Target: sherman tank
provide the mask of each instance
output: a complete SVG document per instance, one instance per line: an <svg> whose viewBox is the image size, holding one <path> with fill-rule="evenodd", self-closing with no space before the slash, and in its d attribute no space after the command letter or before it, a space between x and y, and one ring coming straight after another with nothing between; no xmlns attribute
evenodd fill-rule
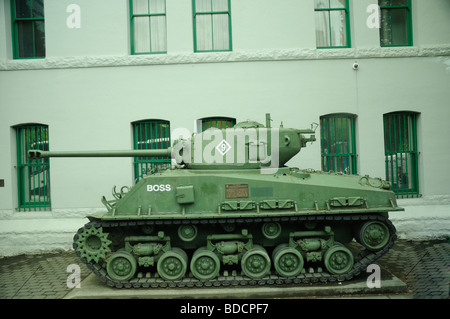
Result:
<svg viewBox="0 0 450 319"><path fill-rule="evenodd" d="M222 129L212 128L184 139L180 138L168 149L113 151L60 152L31 150L28 155L33 159L52 157L172 157L171 168L151 171L131 187L113 188L113 200L101 199L107 210L89 217L89 222L74 235L73 248L81 260L107 285L119 288L188 287L276 285L344 281L359 275L392 247L396 238L396 231L388 216L389 211L401 211L389 182L371 177L288 167L284 165L310 142L315 142L315 130L271 127L270 115L266 115L266 125L253 121L240 122L232 128Z"/></svg>

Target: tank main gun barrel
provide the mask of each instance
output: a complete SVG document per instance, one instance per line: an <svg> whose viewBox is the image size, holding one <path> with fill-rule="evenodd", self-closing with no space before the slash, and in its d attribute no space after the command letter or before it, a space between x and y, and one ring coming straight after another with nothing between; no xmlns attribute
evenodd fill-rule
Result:
<svg viewBox="0 0 450 319"><path fill-rule="evenodd" d="M164 156L171 157L172 153L172 148L170 147L166 149L159 149L137 150L113 151L60 151L52 152L54 151L31 150L28 151L28 157L31 159L37 159L55 157L151 157Z"/></svg>

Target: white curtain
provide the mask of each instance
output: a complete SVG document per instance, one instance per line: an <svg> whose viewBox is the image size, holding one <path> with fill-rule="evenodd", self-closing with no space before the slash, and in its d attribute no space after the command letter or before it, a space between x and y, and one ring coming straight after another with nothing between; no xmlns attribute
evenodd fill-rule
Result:
<svg viewBox="0 0 450 319"><path fill-rule="evenodd" d="M166 20L166 16L154 16L150 18L151 24L150 22L151 34L150 38L151 40L151 48L152 52L163 52L167 51L167 43Z"/></svg>
<svg viewBox="0 0 450 319"><path fill-rule="evenodd" d="M212 23L211 14L196 14L196 32L197 50L203 51L206 50L213 50L212 35Z"/></svg>
<svg viewBox="0 0 450 319"><path fill-rule="evenodd" d="M229 31L228 14L215 14L213 17L213 32L214 50L229 50Z"/></svg>
<svg viewBox="0 0 450 319"><path fill-rule="evenodd" d="M148 14L149 10L148 8L149 6L148 0L133 0L133 14Z"/></svg>
<svg viewBox="0 0 450 319"><path fill-rule="evenodd" d="M346 15L345 10L324 10L315 12L316 36L316 41L317 47L325 47L346 46L347 44ZM345 9L345 0L315 0L315 9L339 9Z"/></svg>
<svg viewBox="0 0 450 319"><path fill-rule="evenodd" d="M135 53L141 53L150 52L150 34L149 17L134 17L134 47Z"/></svg>
<svg viewBox="0 0 450 319"><path fill-rule="evenodd" d="M165 6L165 0L133 0L133 14L141 14L147 16L137 16L133 18L134 26L134 49L135 53L165 52L167 49L167 40ZM155 14L164 14L162 15L153 15Z"/></svg>
<svg viewBox="0 0 450 319"><path fill-rule="evenodd" d="M346 14L344 10L340 10L338 11L332 11L330 12L331 34L331 41L332 46L345 46L347 45L346 30Z"/></svg>
<svg viewBox="0 0 450 319"><path fill-rule="evenodd" d="M229 15L228 0L195 0L196 22L196 30L197 50L201 51L216 50L229 50Z"/></svg>
<svg viewBox="0 0 450 319"><path fill-rule="evenodd" d="M326 47L330 46L329 20L329 16L328 11L316 11L315 13L316 35L316 43L317 47Z"/></svg>
<svg viewBox="0 0 450 319"><path fill-rule="evenodd" d="M212 10L212 5L211 0L196 0L195 3L195 8L196 12L211 12Z"/></svg>

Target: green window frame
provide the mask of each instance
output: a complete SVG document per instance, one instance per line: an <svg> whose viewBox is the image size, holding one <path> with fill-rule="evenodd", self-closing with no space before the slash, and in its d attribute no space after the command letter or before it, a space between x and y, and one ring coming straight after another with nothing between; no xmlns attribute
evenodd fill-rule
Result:
<svg viewBox="0 0 450 319"><path fill-rule="evenodd" d="M316 45L318 49L341 48L351 48L350 15L350 11L349 0L315 0L315 17L316 39Z"/></svg>
<svg viewBox="0 0 450 319"><path fill-rule="evenodd" d="M201 131L204 131L212 127L218 128L220 129L227 128L231 128L236 124L236 120L235 118L223 117L207 117L201 119Z"/></svg>
<svg viewBox="0 0 450 319"><path fill-rule="evenodd" d="M44 9L44 0L11 0L10 4L11 6L12 41L13 47L13 59L45 58L45 32Z"/></svg>
<svg viewBox="0 0 450 319"><path fill-rule="evenodd" d="M16 135L17 165L18 206L17 211L32 211L51 210L50 189L50 166L48 158L36 160L30 160L27 155L28 150L32 149L49 150L49 131L47 125L37 124L28 124L15 127Z"/></svg>
<svg viewBox="0 0 450 319"><path fill-rule="evenodd" d="M418 162L417 135L417 125L418 113L414 112L391 112L383 115L384 132L385 154L386 180L391 182L394 193L400 198L416 197L420 196L419 191Z"/></svg>
<svg viewBox="0 0 450 319"><path fill-rule="evenodd" d="M133 147L135 150L146 149L165 149L171 146L170 127L170 122L165 120L155 120L147 120L137 121L132 123L133 135ZM156 156L152 157L134 157L134 175L136 184L144 176L153 171L158 171L170 168L171 164L171 158L163 156Z"/></svg>
<svg viewBox="0 0 450 319"><path fill-rule="evenodd" d="M339 172L347 174L357 174L357 158L355 132L356 115L344 113L335 114L325 115L320 117L321 137L321 165L323 171L328 171Z"/></svg>
<svg viewBox="0 0 450 319"><path fill-rule="evenodd" d="M381 12L380 23L380 46L384 47L401 46L413 46L412 28L411 0L379 0L379 4Z"/></svg>
<svg viewBox="0 0 450 319"><path fill-rule="evenodd" d="M167 37L166 14L166 0L129 0L130 12L130 21L131 53L132 55L145 54L158 54L167 53Z"/></svg>
<svg viewBox="0 0 450 319"><path fill-rule="evenodd" d="M209 52L232 51L231 10L230 0L193 0L193 16L194 38L194 52Z"/></svg>

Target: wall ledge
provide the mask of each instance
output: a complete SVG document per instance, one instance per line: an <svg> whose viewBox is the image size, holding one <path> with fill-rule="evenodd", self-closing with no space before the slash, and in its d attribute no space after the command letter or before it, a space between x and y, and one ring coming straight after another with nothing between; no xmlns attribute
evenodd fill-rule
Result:
<svg viewBox="0 0 450 319"><path fill-rule="evenodd" d="M42 59L28 59L18 60L4 59L0 60L0 71L34 70L57 69L84 68L107 67L140 66L209 63L244 62L265 61L286 61L309 60L346 59L391 58L450 56L450 45L444 45L401 47L387 47L328 49L303 48L299 49L280 49L246 50L227 52L199 53L186 52L145 55L112 55L90 56L56 57L49 57Z"/></svg>

